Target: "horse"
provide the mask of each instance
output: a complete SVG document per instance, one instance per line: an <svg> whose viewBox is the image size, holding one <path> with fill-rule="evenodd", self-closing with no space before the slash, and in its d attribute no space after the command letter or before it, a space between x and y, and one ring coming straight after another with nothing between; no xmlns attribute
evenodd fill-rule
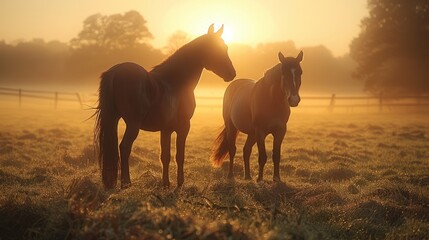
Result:
<svg viewBox="0 0 429 240"><path fill-rule="evenodd" d="M98 105L94 114L96 118L94 130L95 144L97 148L102 181L105 188L110 189L116 186L120 163L121 188L128 188L131 184L129 169L129 157L133 143L141 130L155 132L160 131L160 136L162 172L162 179L164 187L170 187L169 173L171 133L176 132L177 187L182 186L184 181L183 169L185 154L185 142L190 129L190 122L196 106L194 90L204 69L210 70L227 82L233 80L237 74L229 57L227 46L221 37L223 30L223 25L215 33L213 23L209 28L207 34L198 37L180 48L164 61L149 72L136 63L128 62L117 64L101 74L100 80ZM118 150L118 137L117 133L118 121L122 118L127 126Z"/></svg>
<svg viewBox="0 0 429 240"><path fill-rule="evenodd" d="M243 148L244 170L246 180L251 180L250 167L249 159L255 142L257 143L259 168L258 182L263 180L263 172L267 157L265 145L265 140L268 134L273 134L273 156L274 170L273 181L281 181L280 176L279 169L281 146L282 142L287 130L287 124L291 112L290 107L297 107L300 101L299 91L301 84L302 69L300 63L304 57L302 51L295 57L289 57L285 58L281 52L277 53L280 62L270 69L266 71L263 77L257 81L249 79L237 79L228 86L224 94L223 103L223 112L224 126L220 133L217 137L214 144L211 158L215 166L219 166L228 154L230 160L228 178L234 178L233 167L233 163L236 151L236 139L239 132L247 133L247 138Z"/></svg>

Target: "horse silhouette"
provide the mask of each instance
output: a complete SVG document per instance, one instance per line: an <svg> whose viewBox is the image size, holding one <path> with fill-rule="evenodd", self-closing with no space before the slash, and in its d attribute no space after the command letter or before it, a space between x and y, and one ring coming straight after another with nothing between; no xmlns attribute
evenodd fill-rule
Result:
<svg viewBox="0 0 429 240"><path fill-rule="evenodd" d="M96 145L99 151L99 160L101 168L102 182L106 188L115 188L117 180L119 162L121 171L121 187L125 188L131 184L128 161L133 142L137 138L140 129L153 132L160 131L162 174L163 185L169 187L170 144L172 131L177 133L176 143L177 185L182 186L184 179L183 167L185 156L185 143L190 127L190 122L196 106L194 91L204 68L213 72L226 81L231 81L237 75L228 54L227 46L222 39L223 25L216 33L212 24L209 28L207 33L193 40L179 49L162 63L156 66L149 72L137 64L128 62L122 63L114 66L102 74L99 89L99 100L96 112L96 120L94 132ZM120 118L124 120L126 127L125 133L118 149L117 125Z"/></svg>
<svg viewBox="0 0 429 240"><path fill-rule="evenodd" d="M281 147L282 142L287 130L287 123L291 112L290 107L297 107L300 101L299 91L301 84L301 80L302 70L300 64L303 58L303 52L301 51L296 58L292 57L285 58L280 51L278 55L280 63L265 72L264 76L260 80L256 81L248 79L237 79L228 86L225 92L223 100L223 110L224 128L218 136L213 147L213 152L211 157L215 165L219 166L228 153L230 160L228 177L233 179L233 163L236 151L235 141L239 131L248 135L243 150L245 179L251 179L249 160L253 146L256 141L259 154L258 158L259 166L259 170L258 181L263 180L263 171L267 158L265 143L266 136L271 133L274 139L273 148L274 175L272 180L280 181L279 167Z"/></svg>

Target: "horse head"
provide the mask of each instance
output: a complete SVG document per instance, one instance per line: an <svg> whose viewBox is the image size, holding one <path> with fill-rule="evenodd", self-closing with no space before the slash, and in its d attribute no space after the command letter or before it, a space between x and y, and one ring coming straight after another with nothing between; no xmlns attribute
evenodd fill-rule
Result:
<svg viewBox="0 0 429 240"><path fill-rule="evenodd" d="M204 36L206 40L206 45L203 51L205 51L204 64L204 68L213 72L217 75L224 79L224 81L228 82L234 79L236 75L235 69L229 57L228 52L228 48L221 36L224 28L223 24L218 31L214 32L214 26L212 23L208 29L208 33Z"/></svg>
<svg viewBox="0 0 429 240"><path fill-rule="evenodd" d="M303 53L301 50L296 58L292 57L285 57L280 51L278 54L279 59L282 65L282 75L281 79L283 91L284 91L287 98L288 102L291 107L297 107L300 101L299 91L301 84L301 76L303 72L300 63L303 59Z"/></svg>

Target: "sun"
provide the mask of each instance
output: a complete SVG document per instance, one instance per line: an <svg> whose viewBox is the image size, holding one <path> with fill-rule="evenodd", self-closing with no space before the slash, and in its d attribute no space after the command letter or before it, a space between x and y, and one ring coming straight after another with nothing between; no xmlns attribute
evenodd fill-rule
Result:
<svg viewBox="0 0 429 240"><path fill-rule="evenodd" d="M165 25L162 29L174 28L183 30L185 32L189 33L190 37L194 38L206 33L209 26L214 23L216 32L224 24L224 31L221 38L227 43L237 43L254 44L261 41L264 37L269 36L268 30L275 29L277 25L272 22L272 17L269 12L265 11L262 3L256 2L249 4L245 4L241 1L216 0L208 1L193 1L190 0L177 2L169 11L165 13L166 17L162 19ZM186 15L177 15L186 11Z"/></svg>

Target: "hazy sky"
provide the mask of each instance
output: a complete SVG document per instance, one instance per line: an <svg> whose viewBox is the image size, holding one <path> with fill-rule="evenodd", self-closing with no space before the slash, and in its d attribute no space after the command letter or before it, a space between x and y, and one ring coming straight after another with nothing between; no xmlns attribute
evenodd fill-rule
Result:
<svg viewBox="0 0 429 240"><path fill-rule="evenodd" d="M54 40L67 41L76 36L81 29L83 20L90 15L97 13L106 14L123 13L130 10L138 10L147 21L147 25L155 38L151 43L158 48L166 45L168 37L177 30L182 30L193 36L204 34L211 23L225 23L225 37L228 42L241 42L254 45L260 42L267 42L293 40L298 47L322 44L331 49L334 55L343 55L349 51L349 42L359 34L360 20L367 15L366 0L266 0L262 1L250 0L220 0L214 1L192 0L139 1L135 0L76 0L72 1L56 0L0 0L0 38L9 42L17 40L30 40L34 38L42 38L46 40Z"/></svg>

